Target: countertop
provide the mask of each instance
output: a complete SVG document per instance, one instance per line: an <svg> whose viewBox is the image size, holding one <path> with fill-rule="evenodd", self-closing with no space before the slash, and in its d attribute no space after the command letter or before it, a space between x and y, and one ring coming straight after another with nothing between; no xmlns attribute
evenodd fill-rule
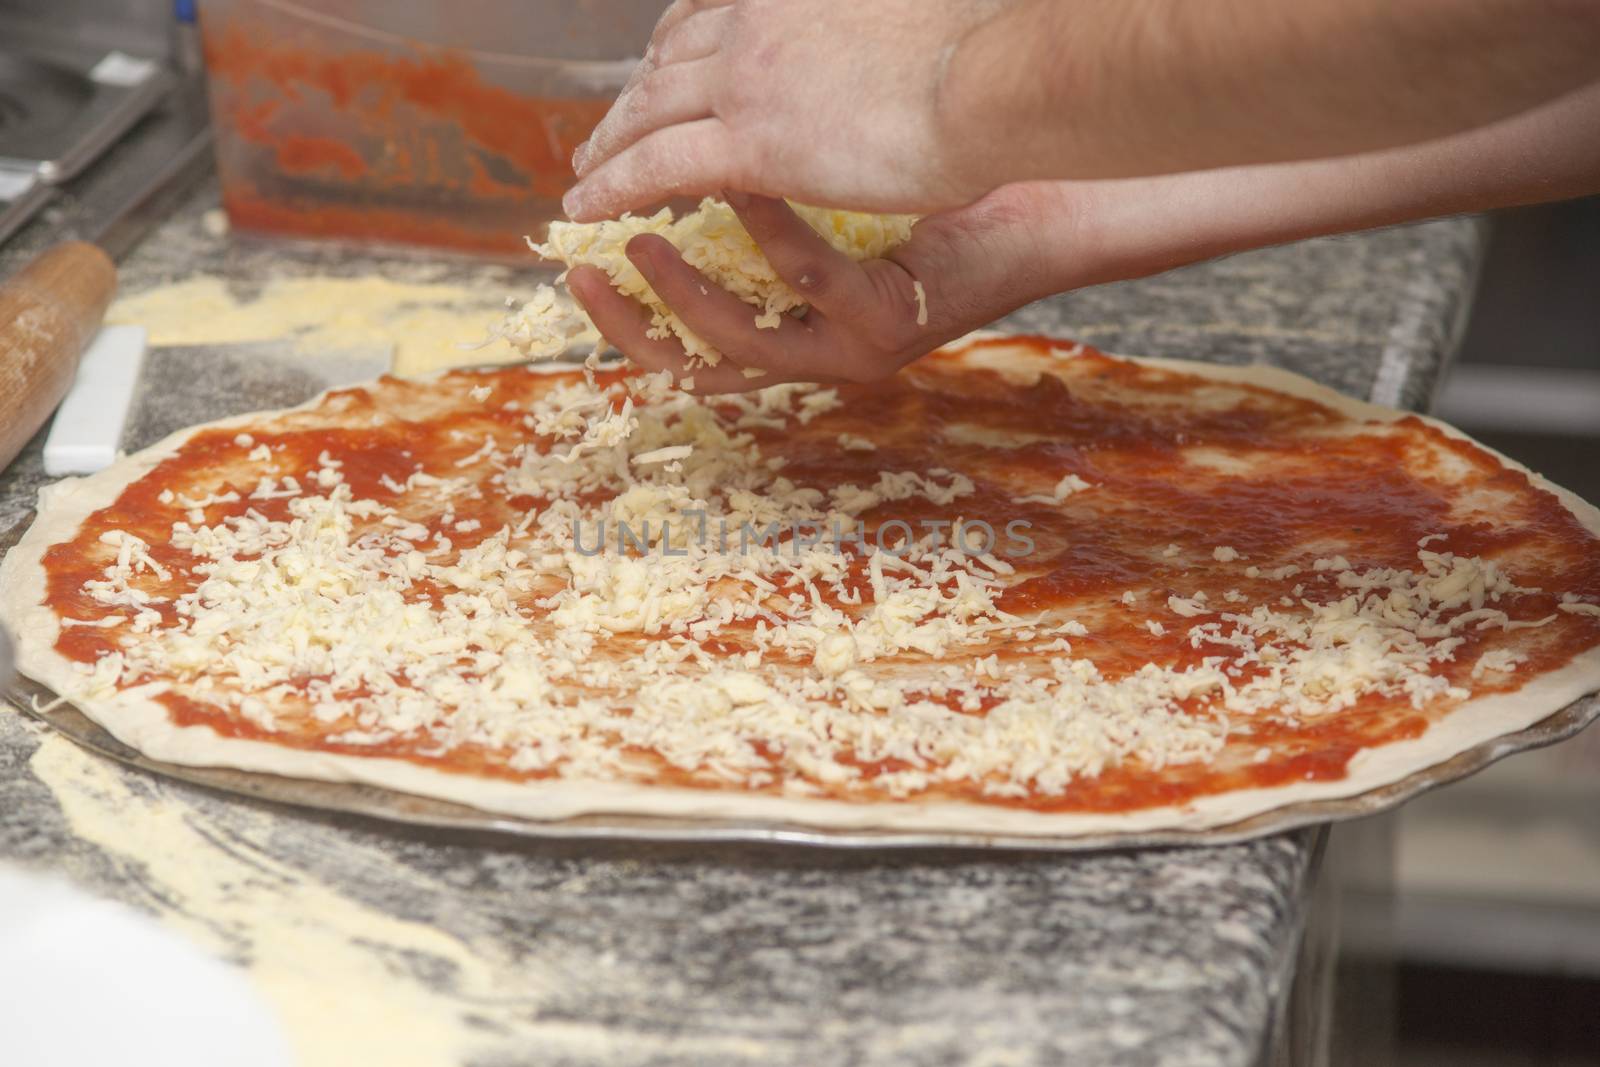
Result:
<svg viewBox="0 0 1600 1067"><path fill-rule="evenodd" d="M60 873L94 892L124 901L247 968L309 1062L408 1064L733 1064L1244 1065L1266 1061L1284 1033L1287 999L1313 895L1322 831L1309 830L1227 847L1075 855L939 853L849 854L797 848L544 844L458 837L247 802L141 774L81 752L10 709L0 709L0 859ZM1422 408L1456 345L1482 250L1481 227L1460 218L1289 246L1051 299L1012 315L1005 328L1066 334L1111 351L1286 366L1363 399ZM383 261L228 241L203 223L215 190L196 193L123 263L122 286L130 292L199 272L221 273L247 288L272 275L382 271L410 279L463 280L512 292L532 282L529 271L417 260ZM259 347L157 352L125 444L133 450L184 424L305 398L323 383ZM38 439L0 478L0 530L21 518L43 480Z"/></svg>

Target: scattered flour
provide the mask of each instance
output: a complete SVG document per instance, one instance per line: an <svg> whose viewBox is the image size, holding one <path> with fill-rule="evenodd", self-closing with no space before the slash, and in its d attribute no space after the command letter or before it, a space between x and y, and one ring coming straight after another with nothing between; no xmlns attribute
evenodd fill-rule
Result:
<svg viewBox="0 0 1600 1067"><path fill-rule="evenodd" d="M106 323L144 325L154 346L223 345L285 340L305 354L375 350L392 353L394 373L413 377L441 367L517 361L523 356L490 333L489 326L504 312L501 303L484 289L452 284L396 282L374 276L281 278L268 281L254 299L238 299L221 276L200 275L123 297L108 310Z"/></svg>

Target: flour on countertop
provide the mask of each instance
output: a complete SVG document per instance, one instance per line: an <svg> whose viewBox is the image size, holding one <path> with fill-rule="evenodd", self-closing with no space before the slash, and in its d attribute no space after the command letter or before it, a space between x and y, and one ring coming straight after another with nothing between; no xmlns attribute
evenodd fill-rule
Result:
<svg viewBox="0 0 1600 1067"><path fill-rule="evenodd" d="M608 1045L628 1039L583 1023L538 1021L540 1005L568 981L559 968L491 944L468 943L438 928L388 915L286 863L274 831L284 817L242 805L230 807L227 825L212 823L158 780L140 779L52 734L45 737L30 762L31 771L52 791L74 833L128 866L165 923L214 954L241 962L253 984L278 1014L302 1064L313 1067L369 1062L392 1067L432 1067L529 1047L580 1051L603 1062ZM395 862L394 885L415 878Z"/></svg>
<svg viewBox="0 0 1600 1067"><path fill-rule="evenodd" d="M443 367L516 361L523 357L489 330L505 312L499 294L463 285L395 282L377 276L280 278L268 281L254 298L240 299L221 276L198 275L126 296L112 305L105 320L109 324L138 324L148 329L152 346L218 345L287 340L301 353L393 350L393 372L411 377Z"/></svg>

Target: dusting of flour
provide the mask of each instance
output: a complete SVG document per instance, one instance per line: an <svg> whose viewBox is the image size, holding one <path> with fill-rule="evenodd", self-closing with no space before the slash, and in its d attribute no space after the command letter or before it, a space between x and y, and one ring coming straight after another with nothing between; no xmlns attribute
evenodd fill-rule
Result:
<svg viewBox="0 0 1600 1067"><path fill-rule="evenodd" d="M438 283L393 281L376 276L279 278L268 281L253 298L241 299L220 276L200 275L120 298L107 312L107 323L142 325L149 331L152 346L221 345L286 340L299 352L393 351L393 372L408 377L448 366L516 361L524 357L503 341L490 336L490 328L505 312L498 294L478 287Z"/></svg>
<svg viewBox="0 0 1600 1067"><path fill-rule="evenodd" d="M435 927L386 914L282 861L272 845L274 824L281 829L285 817L242 805L231 808L226 833L161 783L138 778L54 735L46 735L31 761L31 770L54 794L74 833L125 864L164 924L217 955L237 961L280 1017L299 1062L310 1067L376 1063L391 1067L436 1067L536 1041L538 1046L606 1058L609 1035L581 1024L537 1022L536 1007L556 975L533 960L497 954L495 945L468 944ZM396 885L410 877L396 865Z"/></svg>

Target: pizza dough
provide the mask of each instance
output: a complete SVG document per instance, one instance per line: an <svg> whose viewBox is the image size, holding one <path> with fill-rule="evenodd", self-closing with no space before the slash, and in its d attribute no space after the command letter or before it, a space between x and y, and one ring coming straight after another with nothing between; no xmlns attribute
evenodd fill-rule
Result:
<svg viewBox="0 0 1600 1067"><path fill-rule="evenodd" d="M1354 402L1279 370L1117 359L1041 339L987 339L950 347L881 387L784 386L743 397L694 399L653 376L512 368L336 391L294 411L246 416L183 432L97 475L48 488L34 526L0 566L0 605L22 633L21 668L154 759L381 785L539 819L598 811L789 820L827 826L1067 835L1223 825L1287 803L1360 793L1539 720L1600 684L1600 513L1435 422Z"/></svg>

